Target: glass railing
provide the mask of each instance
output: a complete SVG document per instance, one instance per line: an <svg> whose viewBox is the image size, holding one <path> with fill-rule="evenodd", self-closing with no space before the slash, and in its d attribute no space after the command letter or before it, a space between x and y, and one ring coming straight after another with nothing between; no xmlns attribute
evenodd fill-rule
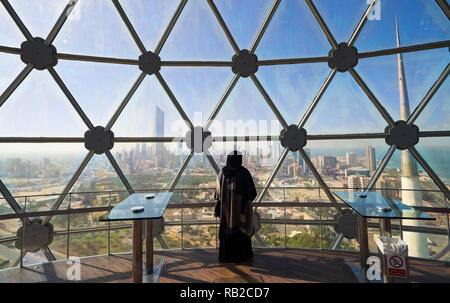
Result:
<svg viewBox="0 0 450 303"><path fill-rule="evenodd" d="M130 193L123 191L97 191L95 192L74 192L67 195L57 210L52 210L51 205L58 199L59 195L34 195L13 197L23 210L17 214L8 206L5 198L0 198L0 269L3 269L77 257L131 252L132 222L101 222L97 220ZM270 187L261 202L253 204L259 220L257 233L252 237L253 247L292 249L297 248L323 250L360 251L357 239L340 238L334 229L337 217L335 205L330 201L321 188L315 187ZM156 250L203 248L217 248L219 244L218 239L218 219L214 217L214 188L184 188L175 190L164 216L162 227L155 231L154 246ZM393 237L401 237L406 233L418 233L425 237L430 259L449 261L448 248L450 235L448 202L442 192L430 190L420 190L423 197L423 210L435 217L436 221L431 221L418 225L409 220L392 220ZM378 220L368 219L369 247L372 252L376 252L375 236L379 234ZM400 200L404 189L383 189L383 193ZM37 228L21 228L23 220L27 225L48 220L51 225L41 225ZM135 192L158 192L153 189L140 189ZM339 207L346 208L345 204L339 202ZM330 188L335 191L343 188Z"/></svg>

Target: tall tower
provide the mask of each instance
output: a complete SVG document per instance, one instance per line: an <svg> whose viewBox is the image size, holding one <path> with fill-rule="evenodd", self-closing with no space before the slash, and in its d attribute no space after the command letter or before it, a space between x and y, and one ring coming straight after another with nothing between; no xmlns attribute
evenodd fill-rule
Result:
<svg viewBox="0 0 450 303"><path fill-rule="evenodd" d="M413 206L422 206L422 199L421 186L419 180L417 164L412 157L408 150L403 150L401 156L401 173L402 199L403 203ZM426 234L413 232L403 232L403 238L408 245L409 255L411 256L424 258L429 257L429 252ZM399 94L400 112L400 119L406 121L410 115L410 109L404 69L402 53L397 53L398 67ZM396 29L397 47L400 47L400 41L398 23L396 19ZM423 223L419 220L410 220L408 224L416 226L423 226ZM407 189L414 189L418 191L412 191Z"/></svg>
<svg viewBox="0 0 450 303"><path fill-rule="evenodd" d="M366 149L366 165L368 169L369 169L371 174L376 170L376 161L375 148L371 146L367 146Z"/></svg>
<svg viewBox="0 0 450 303"><path fill-rule="evenodd" d="M156 105L155 114L155 133L156 137L163 137L164 135L164 111L157 106ZM156 143L156 150L155 148L156 156L156 166L158 167L162 167L164 163L165 153L165 149L163 143Z"/></svg>

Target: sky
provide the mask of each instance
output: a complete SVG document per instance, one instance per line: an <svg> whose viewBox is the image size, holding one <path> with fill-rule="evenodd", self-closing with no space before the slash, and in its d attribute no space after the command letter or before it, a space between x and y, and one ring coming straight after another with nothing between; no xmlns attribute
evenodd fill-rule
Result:
<svg viewBox="0 0 450 303"><path fill-rule="evenodd" d="M82 137L87 129L48 72L34 70L0 109L0 136L57 136ZM354 44L360 52L396 47L395 20L398 19L402 46L433 42L450 39L450 23L434 1L422 0L380 0L380 4ZM110 0L80 0L53 43L59 52L136 59L140 54L139 50ZM137 66L132 66L59 60L56 70L94 125L105 125L113 114L141 72ZM338 72L305 126L309 134L382 132L387 124L357 84L348 73ZM255 53L259 60L319 56L327 56L331 47L304 1L282 0ZM217 60L230 61L234 52L206 1L193 0L188 2L160 54L162 60ZM260 67L256 75L279 110L289 124L298 123L330 71L327 63L304 64ZM195 126L202 125L209 116L234 75L229 67L161 67L161 74ZM153 120L156 105L165 111L165 136L183 136L187 130L178 113L154 76L147 75L112 129L116 136L155 136ZM251 135L279 135L280 125L250 78L241 78L228 98L211 128L213 135L242 135L246 133L223 128L227 120L239 120L258 127L249 131ZM240 49L249 48L273 1L247 0L221 0L215 2ZM447 48L403 54L411 111L417 105L449 62L449 50ZM122 0L121 4L148 50L153 51L180 1L150 1ZM397 67L397 55L359 59L356 70L395 120L399 119ZM367 6L366 0L318 0L314 2L338 42L347 42ZM33 1L11 0L11 4L33 35L45 38L65 6L66 1L46 0ZM450 130L450 87L448 78L416 122L421 130ZM0 6L0 46L20 47L24 38L2 6ZM0 53L0 91L3 92L24 66L18 55ZM29 149L51 152L73 151L72 145L46 145L32 144ZM25 144L2 144L0 153L23 152ZM343 147L350 146L342 141L332 144Z"/></svg>

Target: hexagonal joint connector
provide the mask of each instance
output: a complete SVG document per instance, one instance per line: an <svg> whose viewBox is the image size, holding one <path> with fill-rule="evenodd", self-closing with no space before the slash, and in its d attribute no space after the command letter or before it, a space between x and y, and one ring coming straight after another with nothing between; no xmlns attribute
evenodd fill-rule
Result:
<svg viewBox="0 0 450 303"><path fill-rule="evenodd" d="M385 140L388 145L394 145L400 150L404 150L412 146L416 145L419 141L419 127L413 124L407 124L405 120L400 120L395 122L393 127L388 126L385 128L386 138Z"/></svg>
<svg viewBox="0 0 450 303"><path fill-rule="evenodd" d="M358 52L355 46L348 46L348 44L344 42L339 44L337 49L331 49L328 56L332 59L327 63L331 69L336 68L340 72L346 72L350 68L352 68L356 66L358 62Z"/></svg>
<svg viewBox="0 0 450 303"><path fill-rule="evenodd" d="M342 233L346 239L355 239L358 234L358 228L357 221L358 223L358 218L357 214L353 211L349 209L345 209L342 211L342 215L336 215L334 219L338 222L334 225L334 229L338 234Z"/></svg>
<svg viewBox="0 0 450 303"><path fill-rule="evenodd" d="M232 58L232 62L233 64L232 69L233 73L237 74L243 77L247 77L257 72L258 68L258 59L256 55L255 54L251 54L248 50L244 49L245 50L241 50L238 54L235 54Z"/></svg>
<svg viewBox="0 0 450 303"><path fill-rule="evenodd" d="M191 132L191 130L186 133L186 135L185 139L187 147L192 151L196 153L200 153L205 152L212 146L212 139L211 132L209 131L205 131L202 126L197 126Z"/></svg>
<svg viewBox="0 0 450 303"><path fill-rule="evenodd" d="M39 70L43 70L49 67L56 66L58 60L56 56L57 52L56 48L52 45L46 45L45 40L39 37L35 37L30 41L24 41L21 45L21 54L20 59L26 64L31 64L35 68Z"/></svg>
<svg viewBox="0 0 450 303"><path fill-rule="evenodd" d="M159 71L161 67L161 60L159 56L150 51L147 51L147 52L139 56L139 69L145 73L149 75L151 75Z"/></svg>
<svg viewBox="0 0 450 303"><path fill-rule="evenodd" d="M42 248L51 244L53 240L53 225L50 223L42 224L42 218L33 218L30 224L25 224L18 229L16 234L17 234L18 239L15 243L15 247L18 249L22 249L27 250L31 252L35 252Z"/></svg>
<svg viewBox="0 0 450 303"><path fill-rule="evenodd" d="M296 152L306 145L307 141L307 133L305 129L304 128L300 128L299 129L297 125L292 124L286 129L281 130L280 135L280 142L283 147L288 149L293 152Z"/></svg>
<svg viewBox="0 0 450 303"><path fill-rule="evenodd" d="M85 140L85 146L89 151L93 151L97 154L101 154L113 148L114 144L114 134L111 130L107 131L101 126L96 126L93 130L89 130L85 132L84 136Z"/></svg>

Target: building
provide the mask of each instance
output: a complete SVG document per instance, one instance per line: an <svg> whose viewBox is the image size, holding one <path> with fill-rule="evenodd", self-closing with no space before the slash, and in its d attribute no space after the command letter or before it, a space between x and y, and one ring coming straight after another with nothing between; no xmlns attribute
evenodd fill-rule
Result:
<svg viewBox="0 0 450 303"><path fill-rule="evenodd" d="M376 169L376 159L375 148L371 146L367 146L366 151L366 166L370 171L372 174Z"/></svg>
<svg viewBox="0 0 450 303"><path fill-rule="evenodd" d="M357 156L355 152L348 152L350 153L346 153L346 164L351 167L357 165Z"/></svg>

